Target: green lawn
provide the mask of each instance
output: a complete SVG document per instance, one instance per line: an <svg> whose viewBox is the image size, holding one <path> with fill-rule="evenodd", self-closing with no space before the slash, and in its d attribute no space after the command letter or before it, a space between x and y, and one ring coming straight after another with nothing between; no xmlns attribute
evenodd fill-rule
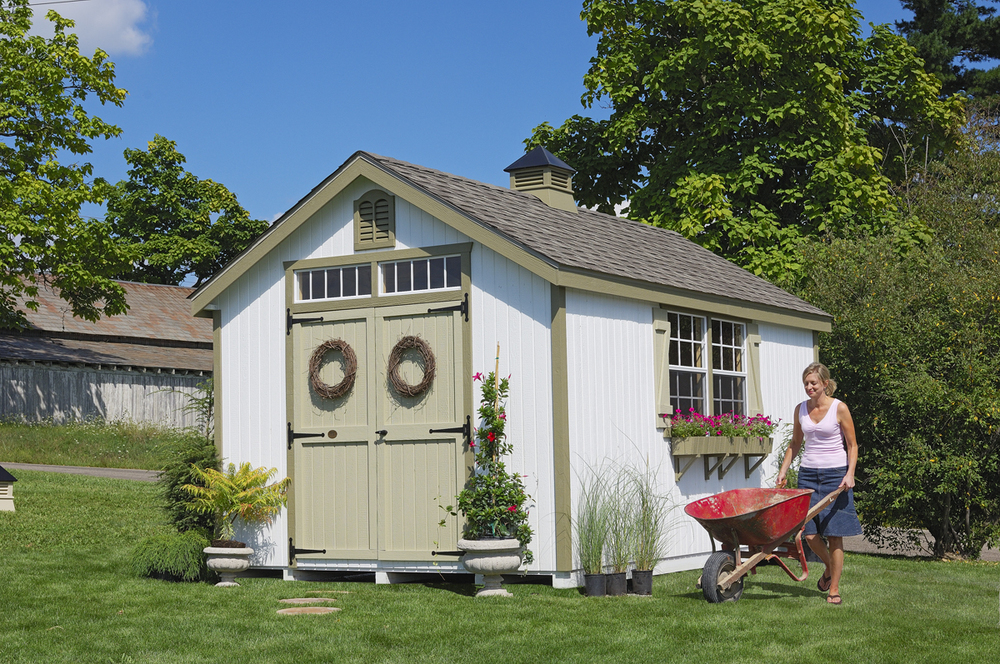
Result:
<svg viewBox="0 0 1000 664"><path fill-rule="evenodd" d="M92 420L64 425L54 425L46 422L29 424L10 421L0 421L0 463L9 462L159 470L162 466L164 450L187 434L146 424Z"/></svg>
<svg viewBox="0 0 1000 664"><path fill-rule="evenodd" d="M223 589L204 584L185 584L130 578L121 571L132 541L167 528L155 504L155 484L21 471L15 489L16 513L0 513L0 662L286 662L300 664L312 662L680 662L960 662L964 664L993 661L1000 650L998 603L1000 564L909 560L848 554L843 607L827 606L812 580L798 584L773 567L750 579L742 599L736 604L708 605L694 587L697 573L679 573L656 578L653 598L586 598L576 591L533 585L510 585L514 598L474 600L471 586L441 584L380 586L370 584L285 582L277 579L244 579L240 588ZM321 590L348 590L336 603L343 611L323 616L278 616L279 600Z"/></svg>

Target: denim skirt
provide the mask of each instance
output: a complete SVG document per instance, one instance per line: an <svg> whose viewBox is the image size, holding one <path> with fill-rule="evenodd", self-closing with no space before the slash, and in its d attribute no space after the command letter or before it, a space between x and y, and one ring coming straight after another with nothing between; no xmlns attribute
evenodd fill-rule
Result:
<svg viewBox="0 0 1000 664"><path fill-rule="evenodd" d="M862 528L856 513L852 488L839 495L833 504L825 508L815 517L805 524L804 535L817 534L824 536L843 537L862 534ZM835 468L812 468L800 467L798 474L798 489L812 489L810 508L839 487L847 470L847 466Z"/></svg>

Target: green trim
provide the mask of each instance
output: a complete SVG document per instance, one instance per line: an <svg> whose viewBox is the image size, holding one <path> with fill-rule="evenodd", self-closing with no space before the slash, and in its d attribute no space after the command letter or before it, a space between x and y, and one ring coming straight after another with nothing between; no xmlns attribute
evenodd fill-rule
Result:
<svg viewBox="0 0 1000 664"><path fill-rule="evenodd" d="M820 344L820 331L813 330L813 362L819 362ZM823 331L829 332L832 330L820 330Z"/></svg>
<svg viewBox="0 0 1000 664"><path fill-rule="evenodd" d="M761 377L759 353L759 348L761 341L758 324L754 322L746 323L746 342L748 358L747 371L747 380L748 414L753 415L763 414L763 405L761 385Z"/></svg>
<svg viewBox="0 0 1000 664"><path fill-rule="evenodd" d="M555 285L614 296L695 309L702 312L829 332L831 328L831 317L797 312L763 304L746 303L719 296L678 289L582 270L561 269L556 263L470 218L466 214L411 184L359 154L355 154L344 166L329 177L280 219L248 249L214 276L192 296L192 311L195 315L210 304L254 264L261 260L331 200L353 183L358 177L363 177L384 190L402 198L465 235Z"/></svg>
<svg viewBox="0 0 1000 664"><path fill-rule="evenodd" d="M572 572L573 558L572 540L571 477L572 471L569 432L569 400L566 304L566 288L551 286L552 311L551 332L553 420L554 511L556 519L555 535L556 557L556 572Z"/></svg>
<svg viewBox="0 0 1000 664"><path fill-rule="evenodd" d="M395 225L395 197L379 189L371 189L354 201L354 248L356 252L372 249L389 248L394 247L396 242ZM375 212L378 200L383 198L387 200L389 209L388 238L383 240L374 239L377 229L375 218ZM366 202L370 203L373 209L372 230L372 240L365 241L361 240L362 221L360 217L360 205Z"/></svg>
<svg viewBox="0 0 1000 664"><path fill-rule="evenodd" d="M221 456L223 427L222 422L222 392L221 369L222 365L221 340L222 333L221 311L215 309L211 314L213 326L213 382L213 425L214 433L213 437L214 443Z"/></svg>

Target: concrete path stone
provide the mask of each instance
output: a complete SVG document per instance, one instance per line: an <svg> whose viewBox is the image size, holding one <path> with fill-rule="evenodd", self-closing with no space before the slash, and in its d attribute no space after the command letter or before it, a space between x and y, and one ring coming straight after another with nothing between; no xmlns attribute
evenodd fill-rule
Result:
<svg viewBox="0 0 1000 664"><path fill-rule="evenodd" d="M315 615L326 614L342 610L340 608L330 607L295 607L293 608L281 609L277 611L278 614L287 615Z"/></svg>

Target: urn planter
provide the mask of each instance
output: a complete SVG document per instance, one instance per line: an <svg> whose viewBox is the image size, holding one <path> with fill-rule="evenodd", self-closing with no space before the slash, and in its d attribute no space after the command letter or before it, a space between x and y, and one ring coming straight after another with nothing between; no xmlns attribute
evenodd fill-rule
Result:
<svg viewBox="0 0 1000 664"><path fill-rule="evenodd" d="M515 574L521 565L523 552L520 542L516 539L488 539L474 540L460 539L457 545L459 549L465 552L461 561L468 572L475 574L483 574L485 586L476 593L476 597L498 596L509 597L514 596L502 587L502 574Z"/></svg>
<svg viewBox="0 0 1000 664"><path fill-rule="evenodd" d="M250 565L249 558L254 549L247 547L242 548L214 547L210 546L202 550L207 555L206 566L220 576L221 580L216 586L221 587L231 587L240 585L235 580L236 575L248 569Z"/></svg>

